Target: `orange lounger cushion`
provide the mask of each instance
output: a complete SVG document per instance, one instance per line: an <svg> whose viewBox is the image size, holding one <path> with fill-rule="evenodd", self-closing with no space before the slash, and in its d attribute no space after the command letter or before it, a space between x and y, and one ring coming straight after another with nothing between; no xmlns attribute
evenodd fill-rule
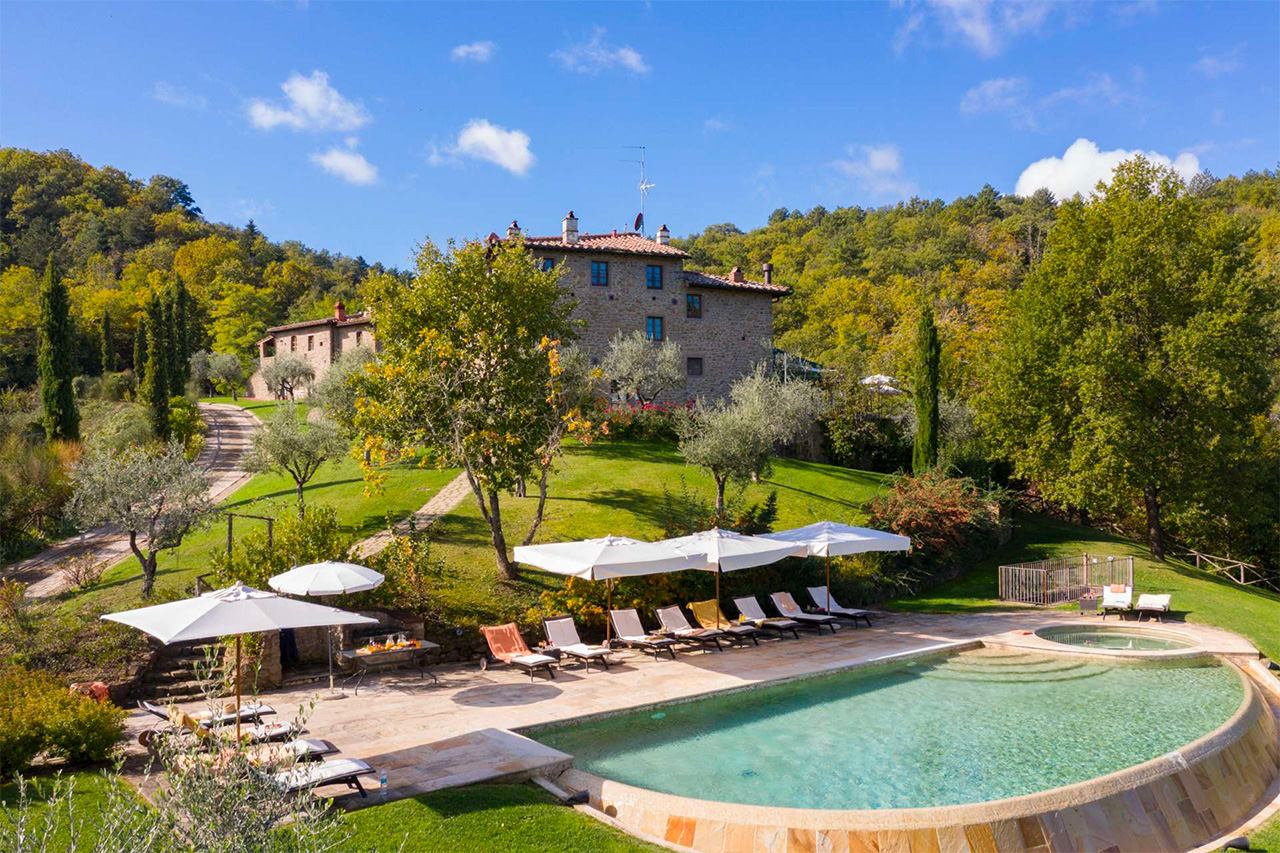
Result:
<svg viewBox="0 0 1280 853"><path fill-rule="evenodd" d="M482 627L482 631L494 657L508 663L515 657L530 654L530 650L520 634L515 623L508 623L500 626Z"/></svg>

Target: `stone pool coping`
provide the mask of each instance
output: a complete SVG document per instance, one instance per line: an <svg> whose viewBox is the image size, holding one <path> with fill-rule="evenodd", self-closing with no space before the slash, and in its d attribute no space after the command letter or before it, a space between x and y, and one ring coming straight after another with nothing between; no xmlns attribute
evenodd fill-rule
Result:
<svg viewBox="0 0 1280 853"><path fill-rule="evenodd" d="M1044 850L1087 849L1154 850L1188 849L1212 838L1246 817L1276 777L1280 760L1274 715L1251 678L1226 655L1214 654L1203 648L1103 655L1090 651L1042 640L1033 650L1061 656L1160 659L1219 657L1239 676L1246 695L1236 713L1218 728L1176 751L1100 777L1044 791L982 803L902 809L829 810L758 806L687 798L623 784L570 767L556 779L563 788L588 792L593 806L642 833L696 850L723 853L817 850ZM978 647L1028 647L993 636L987 640L950 644L847 667L839 671L861 670ZM640 709L631 708L522 730L526 733ZM735 689L685 697L686 702ZM770 684L799 680L791 677Z"/></svg>

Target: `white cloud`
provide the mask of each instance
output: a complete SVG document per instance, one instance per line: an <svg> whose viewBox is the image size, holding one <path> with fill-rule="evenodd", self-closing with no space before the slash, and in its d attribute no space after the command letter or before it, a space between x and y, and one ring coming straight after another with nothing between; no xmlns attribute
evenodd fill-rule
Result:
<svg viewBox="0 0 1280 853"><path fill-rule="evenodd" d="M188 108L203 110L207 107L207 100L204 96L193 93L183 87L163 81L159 81L154 84L152 92L152 98L157 101L173 107Z"/></svg>
<svg viewBox="0 0 1280 853"><path fill-rule="evenodd" d="M562 64L566 69L583 73L597 73L601 71L622 68L637 74L646 74L651 70L641 54L628 45L618 46L604 42L606 30L602 27L596 27L588 41L553 52L551 56Z"/></svg>
<svg viewBox="0 0 1280 853"><path fill-rule="evenodd" d="M705 120L703 124L704 131L708 133L726 132L735 129L735 125L731 122L725 119L717 117L713 117Z"/></svg>
<svg viewBox="0 0 1280 853"><path fill-rule="evenodd" d="M378 177L378 168L355 150L359 140L354 137L349 137L345 140L346 148L334 146L325 151L311 154L310 160L327 172L355 185L370 185L376 182Z"/></svg>
<svg viewBox="0 0 1280 853"><path fill-rule="evenodd" d="M282 126L297 130L355 130L369 122L370 117L362 105L348 100L329 84L329 78L326 73L316 70L307 78L294 71L281 86L287 101L281 105L257 98L251 99L248 105L248 112L251 122L260 129L271 130Z"/></svg>
<svg viewBox="0 0 1280 853"><path fill-rule="evenodd" d="M917 188L914 183L901 174L902 161L899 149L893 144L848 146L846 150L850 159L832 161L830 165L839 172L855 180L864 191L877 196L894 196L903 197L913 194Z"/></svg>
<svg viewBox="0 0 1280 853"><path fill-rule="evenodd" d="M1240 45L1228 52L1216 55L1205 54L1196 62L1192 64L1191 68L1208 78L1213 79L1238 71L1242 66L1239 56Z"/></svg>
<svg viewBox="0 0 1280 853"><path fill-rule="evenodd" d="M538 159L530 150L530 137L521 130L509 130L483 119L473 119L463 127L453 145L445 146L429 145L427 160L429 164L435 166L454 164L464 157L493 163L517 175L525 175Z"/></svg>
<svg viewBox="0 0 1280 853"><path fill-rule="evenodd" d="M906 4L911 11L907 19L897 30L893 42L894 51L900 55L913 40L927 40L926 24L931 22L949 39L960 40L985 59L999 55L1010 42L1024 35L1039 32L1051 13L1062 7L1046 0L996 3L992 0L924 0Z"/></svg>
<svg viewBox="0 0 1280 853"><path fill-rule="evenodd" d="M1050 108L1057 104L1069 101L1088 105L1104 102L1115 106L1130 99L1128 92L1107 73L1094 73L1085 84L1075 87L1065 87L1052 93L1042 101L1041 107Z"/></svg>
<svg viewBox="0 0 1280 853"><path fill-rule="evenodd" d="M497 51L497 46L494 42L485 40L456 46L452 50L450 54L453 61L473 61L483 63L490 61Z"/></svg>
<svg viewBox="0 0 1280 853"><path fill-rule="evenodd" d="M973 115L995 113L1007 115L1015 127L1034 129L1040 126L1044 118L1060 117L1065 104L1076 104L1088 107L1103 105L1115 106L1134 101L1136 96L1107 73L1095 73L1081 85L1061 88L1039 99L1031 97L1031 86L1026 78L995 78L987 80L965 92L960 101L960 112ZM1134 79L1139 82L1145 77L1141 69L1134 69Z"/></svg>
<svg viewBox="0 0 1280 853"><path fill-rule="evenodd" d="M275 215L276 209L270 200L258 200L250 198L241 198L235 202L234 209L239 220L258 219Z"/></svg>
<svg viewBox="0 0 1280 853"><path fill-rule="evenodd" d="M967 114L1000 113L1008 113L1017 126L1034 127L1036 123L1031 109L1026 102L1030 87L1027 78L1018 78L996 78L987 80L965 92L960 103L960 111Z"/></svg>
<svg viewBox="0 0 1280 853"><path fill-rule="evenodd" d="M1087 197L1099 181L1109 181L1115 166L1139 153L1152 162L1167 167L1172 167L1185 180L1189 180L1200 171L1198 156L1186 150L1173 159L1154 151L1116 149L1102 152L1095 143L1081 137L1069 147L1062 157L1048 157L1031 164L1022 173L1016 182L1015 193L1024 196L1032 194L1041 187L1048 188L1059 199L1069 198L1078 193Z"/></svg>

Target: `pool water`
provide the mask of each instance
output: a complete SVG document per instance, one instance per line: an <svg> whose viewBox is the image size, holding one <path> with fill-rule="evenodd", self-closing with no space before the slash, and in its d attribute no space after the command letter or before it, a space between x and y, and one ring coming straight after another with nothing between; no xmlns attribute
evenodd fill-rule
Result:
<svg viewBox="0 0 1280 853"><path fill-rule="evenodd" d="M1164 651L1190 648L1196 645L1194 641L1179 635L1151 630L1140 630L1094 626L1081 627L1069 626L1060 626L1041 629L1036 635L1048 640L1072 646L1116 650L1149 651Z"/></svg>
<svg viewBox="0 0 1280 853"><path fill-rule="evenodd" d="M1116 666L1078 659L991 650L897 665L870 673L848 672L702 699L533 733L534 739L573 755L576 768L623 783L680 796L734 803L820 809L908 808L979 802L1032 793L1101 776L1172 752L1224 724L1243 702L1243 684L1232 669L1207 662L1180 665L1137 663Z"/></svg>

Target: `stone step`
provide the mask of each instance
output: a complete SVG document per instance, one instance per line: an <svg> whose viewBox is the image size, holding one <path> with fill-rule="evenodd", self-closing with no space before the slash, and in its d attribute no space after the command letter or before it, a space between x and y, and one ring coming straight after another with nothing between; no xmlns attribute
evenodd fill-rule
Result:
<svg viewBox="0 0 1280 853"><path fill-rule="evenodd" d="M1093 667L1054 672L1018 674L1007 673L988 674L952 671L942 671L938 669L922 672L922 677L953 681L1001 683L1042 683L1080 680L1095 677L1106 671L1103 667Z"/></svg>

